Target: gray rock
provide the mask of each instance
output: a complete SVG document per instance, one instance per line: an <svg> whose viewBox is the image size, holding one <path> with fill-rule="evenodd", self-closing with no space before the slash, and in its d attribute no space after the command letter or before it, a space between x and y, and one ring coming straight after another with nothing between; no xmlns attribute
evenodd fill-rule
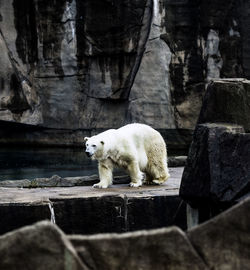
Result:
<svg viewBox="0 0 250 270"><path fill-rule="evenodd" d="M250 230L250 198L241 202L227 211L207 222L194 228L187 232L187 236L195 249L200 255L206 263L209 269L220 270L233 269L238 270L245 269L249 269L249 250L250 240L249 236Z"/></svg>
<svg viewBox="0 0 250 270"><path fill-rule="evenodd" d="M0 187L16 187L21 188L26 187L30 187L31 183L31 181L27 179L23 179L21 180L10 180L0 181Z"/></svg>
<svg viewBox="0 0 250 270"><path fill-rule="evenodd" d="M202 124L197 126L188 156L187 163L183 173L180 191L180 196L194 207L201 206L202 203L234 203L237 198L245 194L249 191L250 168L250 135L245 133L243 127L227 124Z"/></svg>
<svg viewBox="0 0 250 270"><path fill-rule="evenodd" d="M235 124L242 125L246 131L246 132L250 131L249 114L250 116L250 81L243 79L219 79L211 82L208 86L204 99L198 122L198 123L217 122L223 122Z"/></svg>
<svg viewBox="0 0 250 270"><path fill-rule="evenodd" d="M29 269L47 270L50 269L64 269L79 270L88 269L79 258L72 245L59 228L46 221L30 226L24 227L18 230L6 234L0 237L0 268L4 270Z"/></svg>
<svg viewBox="0 0 250 270"><path fill-rule="evenodd" d="M55 175L49 178L38 178L31 180L26 179L20 180L12 180L0 181L0 187L11 187L28 188L49 187L64 187L83 186L87 186L92 185L98 182L98 178L99 179L97 175L85 176L73 177L69 177L63 178L57 175ZM126 176L124 177L120 177L122 181Z"/></svg>
<svg viewBox="0 0 250 270"><path fill-rule="evenodd" d="M50 187L63 187L84 186L91 186L99 181L99 179L98 175L83 176L73 177L67 177L63 178L57 175L55 175L49 178L38 178L31 180L26 179L20 180L12 180L0 181L0 187L8 187L29 188ZM129 183L130 179L128 175L122 175L118 176L115 176L113 182L115 184L122 184Z"/></svg>
<svg viewBox="0 0 250 270"><path fill-rule="evenodd" d="M157 128L174 129L176 128L173 108L171 102L170 83L168 74L172 54L166 42L160 38L162 33L165 33L165 27L164 22L165 18L164 13L163 3L157 0L153 1L153 16L151 24L150 31L143 56L141 60L140 67L134 81L130 96L130 101L128 109L128 117L131 122L143 122L147 121L149 125L153 126Z"/></svg>
<svg viewBox="0 0 250 270"><path fill-rule="evenodd" d="M25 187L31 188L32 187L63 187L82 186L88 186L98 182L98 178L99 179L97 175L85 176L73 177L69 177L63 178L57 175L55 175L50 178L38 178L30 181L29 185Z"/></svg>
<svg viewBox="0 0 250 270"><path fill-rule="evenodd" d="M171 167L181 167L185 166L187 158L187 156L169 156L168 159L168 166Z"/></svg>
<svg viewBox="0 0 250 270"><path fill-rule="evenodd" d="M169 227L169 228L147 231L140 231L132 233L120 234L108 234L89 236L69 236L69 238L79 255L89 266L93 270L101 269L106 270L125 269L138 269L149 270L154 269L161 270L166 269L173 270L200 269L205 270L207 267L195 251L183 232L179 229L175 227Z"/></svg>

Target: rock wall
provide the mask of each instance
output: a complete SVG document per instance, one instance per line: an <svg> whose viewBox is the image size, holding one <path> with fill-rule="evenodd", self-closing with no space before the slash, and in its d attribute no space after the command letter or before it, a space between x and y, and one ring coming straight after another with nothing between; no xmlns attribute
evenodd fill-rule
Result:
<svg viewBox="0 0 250 270"><path fill-rule="evenodd" d="M250 184L248 183L250 178L250 136L249 132L250 128L249 124L250 104L250 81L239 79L217 79L209 84L205 95L197 125L195 129L186 164L182 177L180 189L180 195L191 207L190 209L196 217L197 222L202 222L216 215L236 203L243 198L249 195L250 191Z"/></svg>
<svg viewBox="0 0 250 270"><path fill-rule="evenodd" d="M39 0L11 1L0 0L0 120L36 126L57 130L73 131L114 128L132 122L143 122L163 131L180 133L184 130L193 130L198 116L206 84L213 77L250 77L249 38L249 20L248 11L250 4L246 1L223 1L213 0L208 2L204 0L189 1L183 0L118 0L92 1L69 0L43 1ZM5 135L0 132L1 142ZM31 140L24 136L26 141Z"/></svg>

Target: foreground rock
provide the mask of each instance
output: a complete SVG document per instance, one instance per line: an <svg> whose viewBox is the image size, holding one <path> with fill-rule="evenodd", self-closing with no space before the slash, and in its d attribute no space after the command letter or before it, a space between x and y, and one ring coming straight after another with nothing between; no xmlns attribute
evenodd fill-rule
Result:
<svg viewBox="0 0 250 270"><path fill-rule="evenodd" d="M79 270L90 269L95 270L138 269L149 270L154 269L161 270L165 269L174 270L198 269L205 270L212 269L217 270L232 269L236 270L249 269L250 221L250 198L247 198L232 208L207 222L194 228L186 233L176 227L172 227L153 230L132 232L123 234L99 234L90 236L78 235L65 236L57 226L47 221L40 222L0 236L0 268L5 270L28 269L52 269Z"/></svg>
<svg viewBox="0 0 250 270"><path fill-rule="evenodd" d="M231 269L238 270L245 269L249 269L250 262L249 255L249 250L250 240L249 236L250 232L250 198L242 202L208 222L196 227L188 232L187 235L196 251L199 253L210 269L218 270Z"/></svg>
<svg viewBox="0 0 250 270"><path fill-rule="evenodd" d="M190 244L184 232L175 227L171 227L163 229L147 231L140 231L132 233L128 233L120 235L116 234L112 234L96 235L88 237L84 236L71 236L68 238L73 244L82 260L86 262L91 269L113 270L122 269L126 270L135 269L151 270L153 269L162 270L166 269L173 270L199 269L206 270L206 266L199 256Z"/></svg>
<svg viewBox="0 0 250 270"><path fill-rule="evenodd" d="M42 222L31 226L25 227L16 231L13 231L0 237L0 269L7 270L26 269L49 270L47 269L69 270L81 270L88 269L80 260L72 245L63 233L55 226L48 222Z"/></svg>
<svg viewBox="0 0 250 270"><path fill-rule="evenodd" d="M249 191L250 171L250 134L242 133L244 131L241 127L228 124L203 124L197 126L191 146L186 166L183 173L180 191L181 197L194 207L199 207L205 203L235 203L235 200Z"/></svg>
<svg viewBox="0 0 250 270"><path fill-rule="evenodd" d="M104 234L89 236L68 236L82 260L86 262L91 269L179 269L213 269L217 270L232 269L236 270L249 269L249 249L250 241L249 237L250 229L250 197L232 208L209 221L188 231L186 236L181 230L174 227L158 230L144 231L122 234Z"/></svg>

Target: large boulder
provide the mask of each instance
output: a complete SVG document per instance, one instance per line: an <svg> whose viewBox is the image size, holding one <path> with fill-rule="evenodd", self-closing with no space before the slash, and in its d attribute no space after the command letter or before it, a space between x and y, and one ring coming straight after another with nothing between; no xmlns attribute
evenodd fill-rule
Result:
<svg viewBox="0 0 250 270"><path fill-rule="evenodd" d="M202 124L197 126L189 153L186 166L183 173L180 191L180 196L194 207L199 207L204 203L226 203L230 204L235 203L236 199L250 191L250 134L244 133L243 127L227 124Z"/></svg>
<svg viewBox="0 0 250 270"><path fill-rule="evenodd" d="M250 131L250 123L249 119L250 111L250 81L245 79L218 79L212 81L208 86L203 102L202 108L199 116L198 123L204 123L211 122L216 123L223 122L235 124L243 126L247 133Z"/></svg>
<svg viewBox="0 0 250 270"><path fill-rule="evenodd" d="M121 269L125 270L136 269L150 270L153 269L161 270L165 269L172 270L181 270L192 269L196 270L200 269L205 270L207 267L190 244L184 232L176 227L169 227L169 228L147 231L140 231L132 233L120 234L106 234L90 236L70 236L69 239L72 243L80 256L88 265L90 269L114 270Z"/></svg>
<svg viewBox="0 0 250 270"><path fill-rule="evenodd" d="M34 225L21 228L21 229L8 233L0 237L0 269L12 270L23 269L29 269L46 270L50 269L67 270L81 270L88 269L79 258L72 245L63 233L54 225L47 221L43 221Z"/></svg>
<svg viewBox="0 0 250 270"><path fill-rule="evenodd" d="M249 250L250 240L249 236L250 230L250 197L246 200L241 202L232 208L209 221L188 231L187 235L196 251L197 251L206 263L209 269L219 270L234 269L234 270L249 269L250 262L249 257Z"/></svg>

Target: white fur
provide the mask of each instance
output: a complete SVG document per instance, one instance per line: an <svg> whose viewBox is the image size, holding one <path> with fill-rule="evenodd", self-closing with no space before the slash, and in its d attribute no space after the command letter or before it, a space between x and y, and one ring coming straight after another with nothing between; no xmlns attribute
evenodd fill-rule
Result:
<svg viewBox="0 0 250 270"><path fill-rule="evenodd" d="M86 152L90 155L93 160L98 160L98 166L100 182L94 185L94 187L101 188L108 188L112 183L112 171L115 166L124 168L129 173L131 180L130 187L138 187L142 185L144 173L146 177L145 181L149 184L152 183L161 184L167 180L169 176L167 165L167 154L165 142L159 132L158 132L149 126L135 123L127 125L116 130L112 129L108 130L90 138L85 137L86 147Z"/></svg>

